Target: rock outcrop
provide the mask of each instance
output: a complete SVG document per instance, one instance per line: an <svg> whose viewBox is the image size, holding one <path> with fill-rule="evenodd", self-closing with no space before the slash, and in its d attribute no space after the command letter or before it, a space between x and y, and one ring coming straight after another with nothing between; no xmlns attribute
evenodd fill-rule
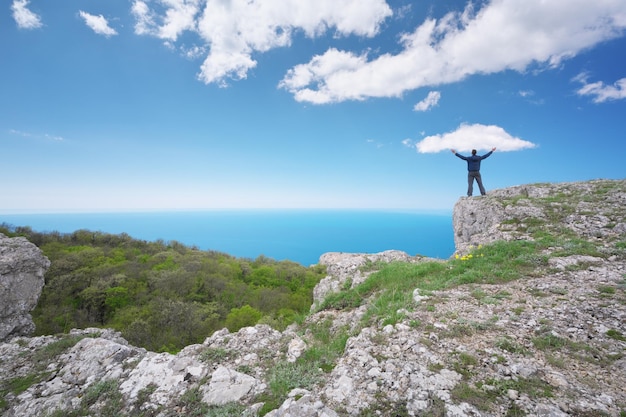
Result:
<svg viewBox="0 0 626 417"><path fill-rule="evenodd" d="M465 254L478 245L497 241L524 240L532 239L528 228L545 227L549 229L564 227L585 238L599 238L622 235L626 232L626 221L625 212L626 202L625 181L612 181L597 180L593 181L553 184L537 184L523 185L492 191L485 196L460 198L455 205L453 212L453 222L455 245L457 253Z"/></svg>
<svg viewBox="0 0 626 417"><path fill-rule="evenodd" d="M626 407L626 181L594 181L581 183L528 185L490 192L487 196L459 200L453 214L458 258L447 261L413 257L395 250L376 254L324 254L319 262L328 267L328 276L316 290L314 309L304 321L280 332L265 325L244 328L233 334L224 329L174 355L150 352L131 346L115 331L98 329L73 330L69 335L13 338L0 345L0 386L0 408L6 416L73 415L131 415L154 416L212 415L292 417L387 416L532 416L559 417L624 416ZM451 268L451 262L470 262L490 242L515 240L525 242L542 240L542 252L528 254L529 271L520 279L501 282L467 284L425 293L417 290L411 294L411 306L398 313L400 318L391 325L379 320L361 320L371 311L367 302L353 308L318 310L325 296L355 287L386 262L437 263L433 268ZM331 364L319 359L320 352L339 339L346 343ZM288 392L277 404L273 395L282 386Z"/></svg>
<svg viewBox="0 0 626 417"><path fill-rule="evenodd" d="M12 336L33 334L35 328L30 313L36 306L44 284L44 274L50 264L49 260L43 255L40 249L23 238L9 238L0 233L0 342Z"/></svg>
<svg viewBox="0 0 626 417"><path fill-rule="evenodd" d="M326 266L328 275L318 283L314 289L314 302L311 308L312 312L317 308L328 294L339 291L347 287L351 288L361 283L382 264L399 261L413 263L423 261L432 261L435 259L418 256L413 257L404 252L396 250L390 250L375 254L355 253L329 252L324 254L320 257L319 264Z"/></svg>

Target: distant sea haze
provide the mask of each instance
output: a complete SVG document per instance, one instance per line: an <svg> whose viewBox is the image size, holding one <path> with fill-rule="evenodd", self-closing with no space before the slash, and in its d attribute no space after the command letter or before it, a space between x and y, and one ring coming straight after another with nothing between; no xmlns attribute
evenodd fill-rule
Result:
<svg viewBox="0 0 626 417"><path fill-rule="evenodd" d="M238 257L254 259L261 255L277 260L290 260L307 266L318 263L320 255L327 252L374 253L392 249L404 251L411 255L419 255L438 258L449 258L454 252L454 245L451 213L430 213L405 211L355 210L214 210L210 211L193 211L106 213L0 214L0 222L12 226L30 226L34 231L69 233L82 229L115 234L125 233L136 239L151 241L162 240L166 242L175 241L204 250L214 250Z"/></svg>

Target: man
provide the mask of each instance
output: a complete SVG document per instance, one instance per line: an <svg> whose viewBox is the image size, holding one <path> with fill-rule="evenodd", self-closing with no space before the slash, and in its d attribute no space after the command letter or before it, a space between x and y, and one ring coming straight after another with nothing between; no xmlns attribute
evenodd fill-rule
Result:
<svg viewBox="0 0 626 417"><path fill-rule="evenodd" d="M480 164L482 160L490 156L496 149L494 146L491 151L486 154L482 156L476 155L477 151L474 149L471 151L472 155L468 157L459 154L453 149L450 150L458 157L462 159L467 161L468 167L468 185L467 196L471 197L473 193L473 183L475 179L477 181L481 194L485 196L486 192L483 186L481 177L480 172Z"/></svg>

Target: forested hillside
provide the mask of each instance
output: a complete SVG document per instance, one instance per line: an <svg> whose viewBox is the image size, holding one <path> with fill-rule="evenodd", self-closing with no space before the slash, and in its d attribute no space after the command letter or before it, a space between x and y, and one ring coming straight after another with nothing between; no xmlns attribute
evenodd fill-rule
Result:
<svg viewBox="0 0 626 417"><path fill-rule="evenodd" d="M244 259L213 251L203 251L175 242L148 242L134 239L126 234L117 235L81 230L69 234L37 232L28 227L14 227L2 223L0 232L8 236L23 236L40 248L52 263L46 274L46 283L37 307L32 313L38 336L66 332L74 328L103 327L118 329L131 344L155 351L176 351L189 344L200 343L216 330L226 327L231 331L259 323L266 323L280 329L293 322L298 315L308 311L312 303L312 290L325 274L325 266L306 267L290 261L277 261L261 256L255 259Z"/></svg>

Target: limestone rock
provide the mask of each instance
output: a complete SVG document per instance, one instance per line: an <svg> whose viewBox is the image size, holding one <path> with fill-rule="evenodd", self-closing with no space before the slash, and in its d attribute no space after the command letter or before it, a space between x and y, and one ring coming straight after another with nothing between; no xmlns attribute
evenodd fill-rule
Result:
<svg viewBox="0 0 626 417"><path fill-rule="evenodd" d="M497 241L524 240L532 239L527 230L545 225L552 228L564 226L582 237L605 237L624 235L624 213L623 209L626 205L625 180L617 181L595 180L593 181L552 184L528 184L490 191L484 196L460 198L454 206L453 215L453 222L455 246L458 254L466 254L479 245L483 245ZM555 224L552 219L569 211L573 212L565 217L563 223ZM606 192L605 188L613 188L612 192ZM552 201L551 197L560 196ZM599 198L600 193L607 193Z"/></svg>
<svg viewBox="0 0 626 417"><path fill-rule="evenodd" d="M0 341L7 339L8 337L33 334L35 327L29 312L35 308L44 285L44 275L50 264L49 260L43 255L40 249L22 237L9 238L0 233Z"/></svg>
<svg viewBox="0 0 626 417"><path fill-rule="evenodd" d="M337 417L340 415L331 409L325 406L323 402L314 398L307 390L296 389L289 393L287 400L276 410L272 411L265 416L270 417L281 417L285 416L294 417Z"/></svg>
<svg viewBox="0 0 626 417"><path fill-rule="evenodd" d="M213 373L209 384L203 397L203 401L210 405L223 405L231 402L238 401L248 396L254 392L254 387L260 383L254 378L245 374L229 369L223 366L219 366Z"/></svg>

